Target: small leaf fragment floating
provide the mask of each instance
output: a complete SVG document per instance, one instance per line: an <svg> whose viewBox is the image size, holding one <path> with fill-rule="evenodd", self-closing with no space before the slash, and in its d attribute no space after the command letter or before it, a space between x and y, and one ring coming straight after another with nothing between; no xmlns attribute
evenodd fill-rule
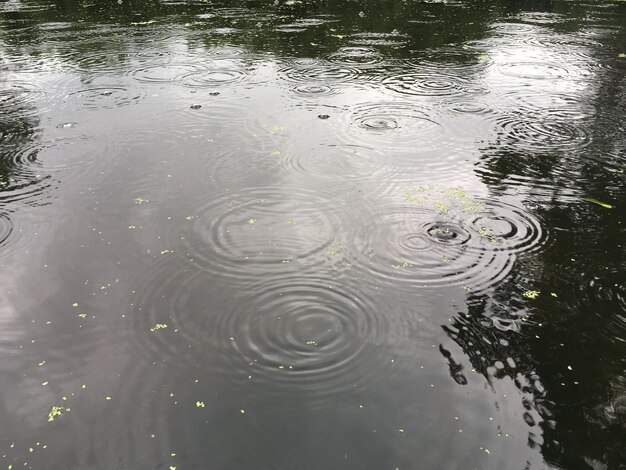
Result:
<svg viewBox="0 0 626 470"><path fill-rule="evenodd" d="M168 325L166 324L160 324L156 323L154 327L149 330L152 332L153 332L160 329L164 329L168 327Z"/></svg>
<svg viewBox="0 0 626 470"><path fill-rule="evenodd" d="M256 223L256 219L252 218L251 217L248 221L248 225L249 224L251 225Z"/></svg>
<svg viewBox="0 0 626 470"><path fill-rule="evenodd" d="M525 297L533 300L539 297L540 292L535 290L528 290L523 293L524 298Z"/></svg>
<svg viewBox="0 0 626 470"><path fill-rule="evenodd" d="M441 202L436 202L434 205L434 207L437 213L441 215L443 215L447 213L448 211L448 207L445 203Z"/></svg>
<svg viewBox="0 0 626 470"><path fill-rule="evenodd" d="M50 422L54 421L56 417L62 416L63 412L65 408L61 406L53 406L50 411L48 415L48 421Z"/></svg>
<svg viewBox="0 0 626 470"><path fill-rule="evenodd" d="M614 206L611 205L598 200L593 198L583 198L584 201L596 204L607 209L612 209Z"/></svg>
<svg viewBox="0 0 626 470"><path fill-rule="evenodd" d="M197 407L200 408L204 408L205 406L204 402L202 401L197 401L196 404Z"/></svg>
<svg viewBox="0 0 626 470"><path fill-rule="evenodd" d="M395 269L397 270L410 267L411 265L407 262L403 262L402 264L392 265L391 266Z"/></svg>
<svg viewBox="0 0 626 470"><path fill-rule="evenodd" d="M290 220L289 218L289 224L294 225L296 224L296 220L295 218L291 218Z"/></svg>
<svg viewBox="0 0 626 470"><path fill-rule="evenodd" d="M621 58L626 58L626 53L622 53L618 54L618 57Z"/></svg>

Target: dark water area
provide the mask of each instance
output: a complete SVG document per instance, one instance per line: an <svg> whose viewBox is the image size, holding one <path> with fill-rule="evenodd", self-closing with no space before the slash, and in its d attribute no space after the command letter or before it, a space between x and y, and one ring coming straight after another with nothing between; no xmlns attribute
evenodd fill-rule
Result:
<svg viewBox="0 0 626 470"><path fill-rule="evenodd" d="M5 0L0 11L0 469L379 469L623 469L626 459L626 1L251 1Z"/></svg>

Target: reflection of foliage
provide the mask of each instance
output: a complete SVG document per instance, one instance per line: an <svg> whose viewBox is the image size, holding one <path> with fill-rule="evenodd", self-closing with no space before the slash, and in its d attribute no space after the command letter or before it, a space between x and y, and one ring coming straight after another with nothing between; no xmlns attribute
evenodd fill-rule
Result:
<svg viewBox="0 0 626 470"><path fill-rule="evenodd" d="M617 205L610 211L603 205L585 203L583 197L590 195L607 202L626 200L626 188L623 169L626 150L622 126L614 118L626 114L626 91L625 72L608 65L597 76L594 86L581 98L592 107L585 122L590 142L584 149L546 151L540 144L534 147L523 141L517 148L502 132L483 147L483 159L477 164L477 173L495 194L518 192L525 195L529 207L536 207L551 240L544 254L519 258L513 277L495 289L490 297L469 299L469 314L460 314L445 330L466 352L474 368L490 380L512 377L523 396L524 406L539 417L539 422L531 416L523 417L531 428L529 445L539 445L546 460L560 468L621 468L626 460L626 292L624 236L624 210ZM529 285L538 290L522 293ZM594 51L602 58L606 52ZM543 291L551 295L534 295Z"/></svg>
<svg viewBox="0 0 626 470"><path fill-rule="evenodd" d="M19 103L13 103L17 95L10 90L2 94L2 98L6 99L5 103L0 109L0 201L4 200L1 192L8 192L38 183L32 172L24 171L23 165L31 165L37 153L29 154L25 150L33 140L37 138L35 130L38 124L38 120L32 117L32 109L25 105Z"/></svg>

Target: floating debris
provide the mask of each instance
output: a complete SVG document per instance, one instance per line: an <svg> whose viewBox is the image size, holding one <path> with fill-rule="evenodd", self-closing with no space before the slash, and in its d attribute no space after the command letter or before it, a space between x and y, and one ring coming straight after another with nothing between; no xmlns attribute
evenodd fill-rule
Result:
<svg viewBox="0 0 626 470"><path fill-rule="evenodd" d="M593 198L583 198L584 201L596 204L607 209L611 209L615 207L611 205L598 200Z"/></svg>
<svg viewBox="0 0 626 470"><path fill-rule="evenodd" d="M53 406L50 411L48 415L48 421L51 422L55 420L55 418L62 416L64 411L65 411L65 408L61 406Z"/></svg>
<svg viewBox="0 0 626 470"><path fill-rule="evenodd" d="M402 264L392 265L393 268L398 270L400 269L407 268L411 266L408 262L403 262Z"/></svg>
<svg viewBox="0 0 626 470"><path fill-rule="evenodd" d="M524 298L525 297L533 300L539 297L540 292L535 290L528 290L523 293Z"/></svg>
<svg viewBox="0 0 626 470"><path fill-rule="evenodd" d="M152 332L153 332L160 329L164 329L168 327L168 325L166 324L159 324L157 323L154 327L149 330Z"/></svg>

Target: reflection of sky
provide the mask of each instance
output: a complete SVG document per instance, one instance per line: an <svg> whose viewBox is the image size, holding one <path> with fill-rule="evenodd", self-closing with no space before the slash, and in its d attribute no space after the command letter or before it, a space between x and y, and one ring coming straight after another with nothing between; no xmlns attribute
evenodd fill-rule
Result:
<svg viewBox="0 0 626 470"><path fill-rule="evenodd" d="M333 195L333 203L342 204L346 195L362 191L363 197L395 202L413 185L434 183L442 187L463 186L469 195L488 196L489 188L474 174L475 163L496 132L493 115L455 115L449 110L458 101L480 100L498 116L509 112L529 121L551 110L558 97L566 96L574 103L580 102L594 76L571 57L580 50L550 43L559 38L533 26L520 33L507 24L498 24L484 44L489 64L468 79L469 97L402 96L380 83L386 72L366 73L349 80L328 80L337 92L324 96L298 97L289 69L301 67L288 59L263 54L237 57L233 48L220 59L211 48L188 44L183 28L167 29L148 49L127 37L117 45L124 51L71 52L78 62L67 61L61 46L52 47L49 55L33 57L22 69L37 68L37 73L15 71L5 75L7 81L25 81L40 91L33 103L41 122L41 147L38 158L42 174L56 174L61 182L51 206L27 209L53 226L46 242L33 241L26 260L17 263L23 271L13 270L2 283L21 296L3 303L2 318L13 327L1 329L4 343L18 344L32 339L22 312L39 312L42 299L52 299L50 311L66 311L74 300L64 293L85 285L106 286L119 276L129 291L136 288L150 263L142 264L142 255L166 252L174 236L160 224L182 215L193 216L209 190L234 191L256 183L296 188L312 183L306 175L284 171L268 157L274 154L294 156L324 151L325 146L346 144L376 147L400 169L390 177L314 186L320 193ZM403 396L418 398L384 412L398 418L398 427L424 431L467 452L498 456L491 469L531 459L540 466L540 455L526 447L528 430L520 417L524 410L511 376L487 385L482 377L469 372L472 366L457 347L453 356L464 365L470 384L461 390L450 380L439 356L430 363L430 381L416 392L406 385ZM106 388L105 375L124 369L125 360L117 349L128 337L90 345L76 367L76 376L88 376ZM222 84L223 73L206 86L190 86L187 80L198 69L219 71L225 69L243 72L239 82ZM92 308L103 313L114 312L116 320L129 307L120 300L111 302L94 286ZM448 299L417 300L410 306L427 312L463 310ZM5 397L5 407L37 422L30 409L20 408L21 394L17 391ZM263 157L244 168L214 161L256 154L250 150L260 150ZM17 381L33 395L46 378L36 374ZM435 416L428 406L432 387L447 407ZM414 461L413 449L393 441L394 454L408 462ZM431 317L424 330L436 340L443 319ZM33 271L40 286L36 300L27 293ZM58 274L53 282L38 271L44 265ZM34 403L41 409L54 400L52 392ZM452 286L447 295L464 300L462 287ZM61 379L68 371L57 369L50 374ZM519 186L518 200L523 198L525 187ZM367 119L372 130L358 126ZM129 259L138 264L120 268ZM223 173L213 174L211 168L223 169ZM113 387L125 387L113 378ZM26 207L14 215L22 218ZM380 125L396 125L385 131ZM146 219L155 225L142 227ZM195 102L203 108L190 110ZM147 199L145 206L134 201ZM484 442L471 439L478 434ZM55 393L65 391L58 384Z"/></svg>

